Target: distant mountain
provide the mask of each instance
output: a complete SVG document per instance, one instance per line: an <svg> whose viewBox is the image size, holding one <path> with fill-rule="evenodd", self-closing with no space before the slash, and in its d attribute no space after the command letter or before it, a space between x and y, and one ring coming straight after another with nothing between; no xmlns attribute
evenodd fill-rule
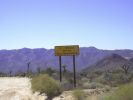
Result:
<svg viewBox="0 0 133 100"><path fill-rule="evenodd" d="M133 59L132 57L129 61L131 66L133 67Z"/></svg>
<svg viewBox="0 0 133 100"><path fill-rule="evenodd" d="M130 69L133 69L133 59L131 58L132 59L127 59L117 54L112 54L110 55L104 57L106 58L104 58L101 60L100 60L96 63L92 65L87 68L83 69L83 71L88 72L86 71L97 70L110 70L119 69L124 65L130 66Z"/></svg>
<svg viewBox="0 0 133 100"><path fill-rule="evenodd" d="M27 63L30 62L30 70L34 71L34 72L36 71L38 67L42 69L49 67L53 68L58 69L59 63L58 58L59 57L55 56L54 51L53 49L43 49L45 48L34 49L22 48L24 49L12 50L0 50L0 72L10 72L8 71L17 72L23 72L27 70ZM95 64L95 63L112 54L116 54L118 55L113 55L114 58L120 58L122 62L124 62L126 58L127 59L133 58L133 50L104 50L98 49L94 47L84 47L80 48L80 55L78 56L76 56L76 67L78 71L79 71L90 66ZM72 57L62 57L62 65L66 65L68 70L72 70L73 69L72 64ZM117 63L117 59L113 59L116 60ZM109 62L108 60L105 62ZM121 57L117 56L120 55ZM101 64L100 66L102 66ZM118 57L115 57L116 56Z"/></svg>
<svg viewBox="0 0 133 100"><path fill-rule="evenodd" d="M118 69L119 68L126 63L127 63L128 60L117 54L113 54L106 56L106 57L101 60L100 60L95 64L88 67L88 69L100 69L98 70L102 69L106 70L111 69ZM85 71L87 69L86 67Z"/></svg>
<svg viewBox="0 0 133 100"><path fill-rule="evenodd" d="M130 61L133 62L133 58L131 58Z"/></svg>

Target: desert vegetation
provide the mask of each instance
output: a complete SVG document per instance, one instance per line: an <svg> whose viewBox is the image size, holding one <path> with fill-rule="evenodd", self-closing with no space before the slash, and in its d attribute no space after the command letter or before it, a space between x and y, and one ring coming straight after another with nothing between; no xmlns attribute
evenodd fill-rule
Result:
<svg viewBox="0 0 133 100"><path fill-rule="evenodd" d="M129 83L118 87L116 90L109 94L102 97L100 100L133 100L133 94L132 96L133 90L133 83Z"/></svg>
<svg viewBox="0 0 133 100"><path fill-rule="evenodd" d="M46 93L47 97L48 95L48 100L50 100L54 97L59 95L60 93L61 95L62 89L60 83L49 76L50 75L45 74L42 74L38 75L32 78L31 82L32 84L32 88L33 92L37 92L36 91L40 93L41 94L42 93Z"/></svg>
<svg viewBox="0 0 133 100"><path fill-rule="evenodd" d="M73 74L71 71L67 70L65 65L62 67L64 68L62 76L63 76L62 79L63 77L61 84L59 81L59 71L51 68L42 69L38 68L39 69L35 72L30 71L13 74L9 73L2 73L1 71L0 76L3 77L29 77L27 78L31 79L31 85L32 91L33 93L38 92L39 92L40 95L44 93L46 94L48 98L46 99L51 100L55 97L60 95L65 91L71 91L71 95L72 95L74 100L92 100L94 99L90 99L95 97L95 100L133 100L132 94L133 90L133 72L130 68L130 66L125 66L127 65L120 66L116 69L106 69L106 70L103 68L99 69L95 68L96 69L87 70L79 72L76 74L77 78L77 88L75 89L73 85Z"/></svg>
<svg viewBox="0 0 133 100"><path fill-rule="evenodd" d="M83 100L87 99L86 96L85 92L81 89L76 89L74 90L73 90L72 94L75 100Z"/></svg>

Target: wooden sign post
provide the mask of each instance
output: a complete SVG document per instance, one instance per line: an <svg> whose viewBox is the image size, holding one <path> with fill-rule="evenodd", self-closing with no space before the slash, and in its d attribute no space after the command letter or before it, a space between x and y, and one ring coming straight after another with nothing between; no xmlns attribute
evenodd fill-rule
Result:
<svg viewBox="0 0 133 100"><path fill-rule="evenodd" d="M61 56L73 56L73 69L74 75L73 73L74 83L74 87L76 87L76 71L75 58L76 55L79 55L79 46L77 45L71 45L67 46L55 46L55 56L59 56L59 60L60 74L60 83L62 80L62 70L61 65L62 67L61 62Z"/></svg>

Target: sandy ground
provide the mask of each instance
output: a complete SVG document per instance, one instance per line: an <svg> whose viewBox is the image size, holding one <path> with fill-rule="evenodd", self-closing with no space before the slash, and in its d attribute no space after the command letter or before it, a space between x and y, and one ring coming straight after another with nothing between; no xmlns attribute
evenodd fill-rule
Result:
<svg viewBox="0 0 133 100"><path fill-rule="evenodd" d="M30 79L26 78L21 78L13 77L9 78L11 77L2 77L4 78L0 78L0 100L44 100L45 98L45 96L39 96L37 93L33 94L32 95L31 86Z"/></svg>
<svg viewBox="0 0 133 100"><path fill-rule="evenodd" d="M0 77L0 100L45 100L46 98L46 96L44 95L39 95L38 93L34 93L34 95L31 90L31 83L29 78L25 78L13 77ZM71 92L65 92L60 96L53 99L54 100L72 100Z"/></svg>
<svg viewBox="0 0 133 100"><path fill-rule="evenodd" d="M25 78L13 77L1 77L0 80L0 100L45 100L46 98L46 96L44 95L39 95L38 93L34 93L34 95L31 90L31 83L29 78ZM90 89L86 90L84 90L88 95L89 96L90 96L88 100L97 100L97 95L101 94L102 92L102 90ZM65 91L59 96L54 98L53 100L74 100L74 98L72 96L72 91Z"/></svg>

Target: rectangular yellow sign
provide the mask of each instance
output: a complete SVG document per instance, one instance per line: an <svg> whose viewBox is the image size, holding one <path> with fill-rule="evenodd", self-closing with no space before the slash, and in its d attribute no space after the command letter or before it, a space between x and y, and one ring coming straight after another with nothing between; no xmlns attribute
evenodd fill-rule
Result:
<svg viewBox="0 0 133 100"><path fill-rule="evenodd" d="M69 45L67 46L55 46L55 55L58 56L66 56L79 55L79 45Z"/></svg>

